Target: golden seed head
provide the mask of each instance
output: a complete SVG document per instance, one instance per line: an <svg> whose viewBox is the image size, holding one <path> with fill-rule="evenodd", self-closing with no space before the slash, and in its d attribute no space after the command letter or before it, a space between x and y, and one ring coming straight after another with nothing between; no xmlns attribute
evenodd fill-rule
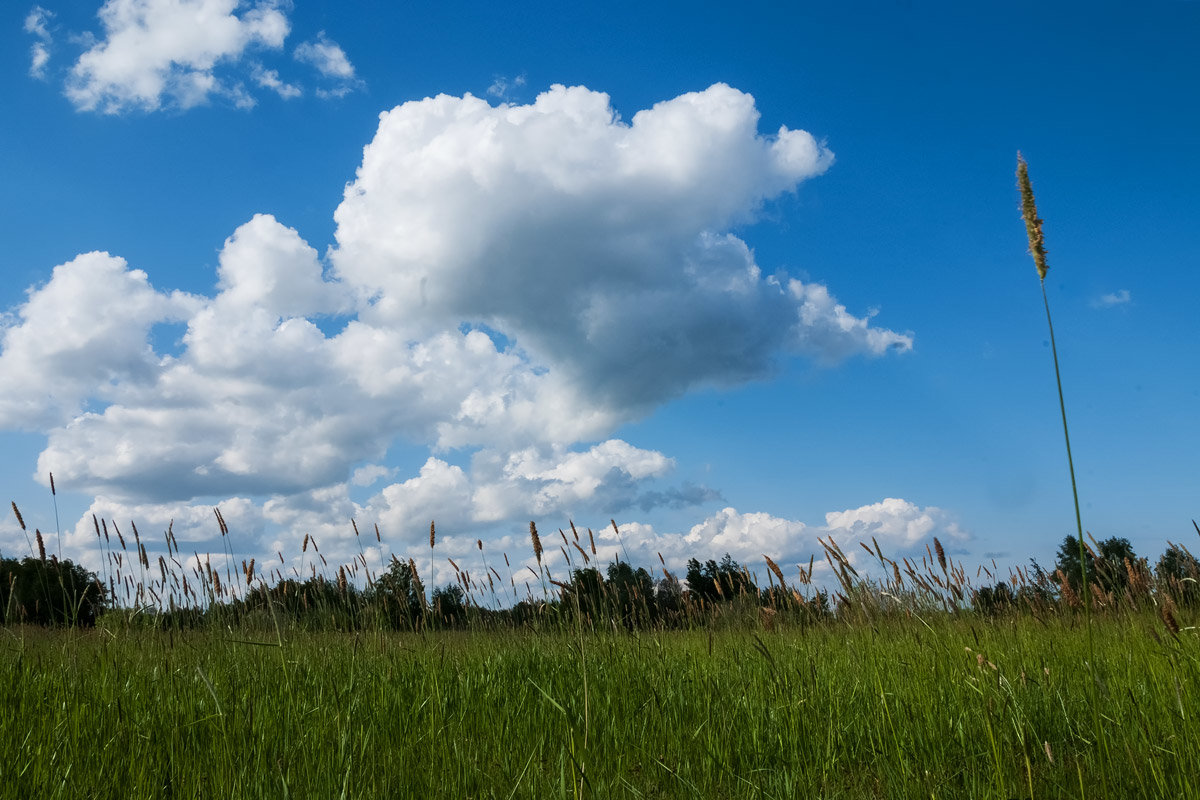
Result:
<svg viewBox="0 0 1200 800"><path fill-rule="evenodd" d="M1174 614L1174 603L1170 595L1164 595L1163 601L1159 606L1160 615L1167 629L1174 635L1178 635L1180 631L1180 626Z"/></svg>
<svg viewBox="0 0 1200 800"><path fill-rule="evenodd" d="M531 521L529 526L532 544L537 561L540 565L542 561L542 556L543 550L541 541L534 521Z"/></svg>
<svg viewBox="0 0 1200 800"><path fill-rule="evenodd" d="M14 501L11 503L13 511L22 530L22 531L26 531L26 527L21 514L19 510Z"/></svg>
<svg viewBox="0 0 1200 800"><path fill-rule="evenodd" d="M431 521L430 525L429 544L431 549L433 549L435 545L436 536L435 525L434 521Z"/></svg>
<svg viewBox="0 0 1200 800"><path fill-rule="evenodd" d="M1037 216L1036 202L1029 177L1027 164L1022 155L1018 151L1018 163L1017 172L1018 186L1021 196L1021 211L1026 227L1029 244L1029 250L1033 258L1040 280L1044 281L1047 272L1046 253L1042 228L1043 220Z"/></svg>
<svg viewBox="0 0 1200 800"><path fill-rule="evenodd" d="M786 585L783 574L777 563L773 561L770 557L764 554L764 558L768 567L777 579L781 587L785 587Z"/></svg>
<svg viewBox="0 0 1200 800"><path fill-rule="evenodd" d="M939 564L944 573L947 571L947 563L944 549L938 538L934 537L933 543Z"/></svg>

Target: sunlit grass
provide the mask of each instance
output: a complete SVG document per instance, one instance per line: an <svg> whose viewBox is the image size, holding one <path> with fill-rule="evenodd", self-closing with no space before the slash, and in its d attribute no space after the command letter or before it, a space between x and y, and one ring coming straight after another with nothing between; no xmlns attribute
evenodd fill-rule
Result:
<svg viewBox="0 0 1200 800"><path fill-rule="evenodd" d="M9 797L89 796L282 797L1035 797L1099 796L1099 759L1108 757L1109 797L1190 797L1200 790L1196 637L1164 635L1152 611L1100 622L1095 672L1077 669L1088 654L1085 633L1073 618L988 620L964 615L853 626L834 621L772 632L539 633L292 633L281 642L251 643L227 632L9 630L2 641L5 714L0 717L0 760L8 777L1 790ZM1109 744L1105 757L1092 736L1091 692L1081 684L1093 674Z"/></svg>

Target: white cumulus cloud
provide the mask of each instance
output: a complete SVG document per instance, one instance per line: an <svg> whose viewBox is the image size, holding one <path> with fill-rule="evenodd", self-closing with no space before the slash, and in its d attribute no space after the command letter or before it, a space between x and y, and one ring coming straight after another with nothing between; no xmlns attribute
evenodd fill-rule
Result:
<svg viewBox="0 0 1200 800"><path fill-rule="evenodd" d="M831 153L806 132L782 128L772 136L757 133L758 114L751 96L721 84L657 104L623 123L604 94L581 87L554 87L529 105L495 107L478 98L442 96L405 104L385 114L336 215L338 246L331 255L339 277L363 291L371 302L362 318L418 332L444 325L447 318L487 324L514 339L534 358L555 367L578 389L628 413L652 407L699 384L731 384L768 374L782 355L804 353L826 361L911 347L911 336L871 326L866 318L853 317L819 285L786 284L763 274L747 244L724 229L751 218L764 202L827 170Z"/></svg>
<svg viewBox="0 0 1200 800"><path fill-rule="evenodd" d="M155 111L166 101L185 109L205 102L214 94L226 93L237 97L236 87L223 84L214 70L222 63L238 61L250 48L280 49L291 28L279 2L272 0L243 4L236 0L108 0L98 12L104 35L82 54L72 69L67 85L67 96L79 110L117 113L131 109Z"/></svg>
<svg viewBox="0 0 1200 800"><path fill-rule="evenodd" d="M619 524L620 536L611 527L599 532L598 543L607 557L618 553L638 564L657 564L660 554L668 569L681 570L689 558L716 559L727 553L743 564L764 565L763 555L773 558L794 578L796 566L803 564L806 570L811 557L818 563L824 559L824 549L819 539L829 542L831 537L854 565L865 555L859 546L859 542L872 546L874 537L886 557L896 559L919 553L937 537L948 543L962 541L968 538L951 513L935 506L921 507L905 499L889 498L879 502L853 509L826 513L826 525L813 525L760 512L743 513L731 507L726 507L693 526L685 533L657 533L652 526L634 522Z"/></svg>
<svg viewBox="0 0 1200 800"><path fill-rule="evenodd" d="M212 293L191 295L157 289L146 274L112 255L90 252L58 267L0 326L0 426L45 432L37 472L122 509L161 518L170 504L245 498L243 526L265 543L297 543L305 531L344 537L348 518L378 521L391 541L412 544L435 518L466 540L471 532L507 532L533 518L689 508L720 500L715 488L671 484L671 456L610 437L616 428L699 386L734 384L765 376L783 359L805 357L826 363L910 348L912 339L847 310L823 284L766 274L732 226L754 219L763 204L828 169L833 156L813 135L789 128L761 134L753 97L720 84L657 104L624 122L604 93L555 86L528 105L493 105L469 95L410 102L385 113L336 214L337 242L324 258L295 231L269 215L256 215L224 241ZM803 524L729 511L661 544L677 557L697 543L742 555L762 546L779 553L810 531ZM900 517L916 532L942 524L924 510L901 504L852 521L828 521L829 529L888 531ZM396 476L381 464L396 441L426 447L430 454L418 474ZM154 331L164 323L184 326L177 350L156 352ZM181 3L113 1L107 12L175 8ZM351 500L351 483L377 490L362 504ZM260 3L235 20L276 11Z"/></svg>

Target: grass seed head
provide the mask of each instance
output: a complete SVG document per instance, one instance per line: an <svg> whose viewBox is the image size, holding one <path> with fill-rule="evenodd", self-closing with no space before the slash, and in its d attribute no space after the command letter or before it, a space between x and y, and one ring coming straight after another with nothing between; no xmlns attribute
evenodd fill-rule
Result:
<svg viewBox="0 0 1200 800"><path fill-rule="evenodd" d="M1043 219L1038 217L1035 199L1028 173L1027 163L1018 151L1017 181L1021 197L1021 213L1026 227L1029 244L1029 250L1033 258L1040 280L1044 282L1048 268L1046 261L1046 253L1042 228Z"/></svg>
<svg viewBox="0 0 1200 800"><path fill-rule="evenodd" d="M1180 626L1175 616L1175 605L1173 600L1168 593L1163 598L1159 606L1159 611L1161 619L1166 627L1174 636L1178 636L1180 632Z"/></svg>
<svg viewBox="0 0 1200 800"><path fill-rule="evenodd" d="M778 580L781 588L786 586L783 574L776 562L764 554L764 558L768 567Z"/></svg>
<svg viewBox="0 0 1200 800"><path fill-rule="evenodd" d="M530 521L529 527L532 544L535 556L539 565L541 566L543 550L541 541L534 521Z"/></svg>

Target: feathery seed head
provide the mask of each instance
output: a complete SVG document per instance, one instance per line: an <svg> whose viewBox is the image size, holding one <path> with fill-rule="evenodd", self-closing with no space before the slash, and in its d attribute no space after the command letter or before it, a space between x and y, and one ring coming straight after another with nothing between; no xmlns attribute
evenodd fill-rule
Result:
<svg viewBox="0 0 1200 800"><path fill-rule="evenodd" d="M1021 196L1021 213L1026 226L1030 252L1033 258L1040 280L1044 282L1048 267L1046 261L1046 253L1042 228L1043 220L1037 216L1036 202L1029 177L1027 164L1022 155L1018 152L1018 163L1017 172L1018 186Z"/></svg>
<svg viewBox="0 0 1200 800"><path fill-rule="evenodd" d="M934 537L933 543L939 564L944 573L947 571L947 563L944 549L938 538Z"/></svg>
<svg viewBox="0 0 1200 800"><path fill-rule="evenodd" d="M542 556L543 550L541 541L534 521L531 521L529 526L532 544L537 561L540 565L542 561Z"/></svg>

